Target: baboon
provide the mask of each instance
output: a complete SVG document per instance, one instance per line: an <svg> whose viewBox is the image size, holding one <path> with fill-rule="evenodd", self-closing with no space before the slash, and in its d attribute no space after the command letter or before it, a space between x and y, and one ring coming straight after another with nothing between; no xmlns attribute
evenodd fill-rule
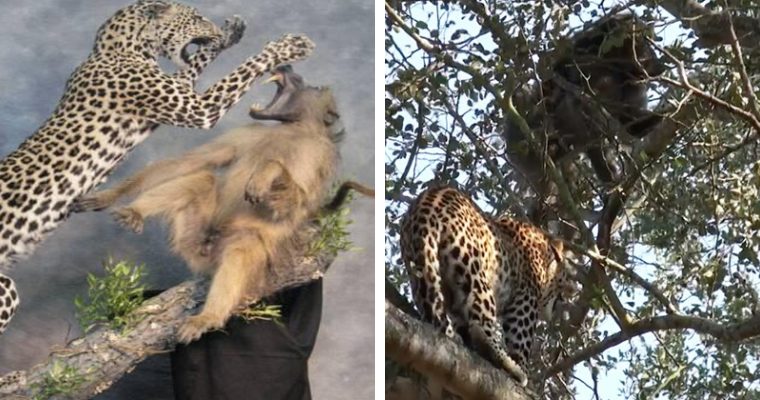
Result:
<svg viewBox="0 0 760 400"><path fill-rule="evenodd" d="M171 250L183 257L192 271L214 275L202 313L188 319L179 330L179 340L185 343L195 340L206 331L221 328L234 310L246 301L260 299L267 265L276 261L303 223L318 213L334 175L339 157L334 127L340 118L330 89L306 86L290 66L276 68L270 80L277 83L277 91L271 103L264 108L253 106L249 114L255 119L280 120L278 125L253 124L235 129L176 159L157 162L115 186L82 199L78 206L83 210L96 210L111 207L121 197L137 195L130 204L111 210L117 221L137 232L141 232L144 218L161 215L171 226Z"/></svg>
<svg viewBox="0 0 760 400"><path fill-rule="evenodd" d="M646 27L631 14L619 13L605 18L573 38L572 50L553 64L552 74L548 79L517 94L514 100L519 109L528 110L526 118L531 128L542 141L543 154L538 154L527 146L524 133L512 123L508 123L504 135L508 148L509 159L536 191L540 199L549 195L552 189L544 167L545 156L557 161L574 152L584 152L600 181L607 185L620 179L620 169L610 151L612 146L605 143L605 138L611 137L611 130L600 116L604 113L616 121L629 136L640 138L646 136L662 119L647 109L648 78L663 74L665 66L646 40ZM571 85L577 87L586 97L572 91Z"/></svg>

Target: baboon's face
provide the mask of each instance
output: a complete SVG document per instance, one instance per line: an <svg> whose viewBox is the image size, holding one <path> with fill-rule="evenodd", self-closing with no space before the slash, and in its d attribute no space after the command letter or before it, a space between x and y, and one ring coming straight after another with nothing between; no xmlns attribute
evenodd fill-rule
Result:
<svg viewBox="0 0 760 400"><path fill-rule="evenodd" d="M275 120L283 122L290 122L303 121L309 119L321 119L328 127L338 119L337 108L331 92L328 88L322 88L307 86L300 75L295 73L290 65L279 66L273 73L269 81L277 83L277 90L273 99L267 106L262 109L252 107L249 114L253 118L259 120Z"/></svg>

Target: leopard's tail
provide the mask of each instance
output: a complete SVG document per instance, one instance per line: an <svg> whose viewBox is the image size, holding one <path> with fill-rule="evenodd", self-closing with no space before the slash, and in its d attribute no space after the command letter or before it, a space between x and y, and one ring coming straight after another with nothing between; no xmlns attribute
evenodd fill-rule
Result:
<svg viewBox="0 0 760 400"><path fill-rule="evenodd" d="M5 330L8 324L15 314L19 301L18 293L14 281L8 276L0 273L0 335Z"/></svg>

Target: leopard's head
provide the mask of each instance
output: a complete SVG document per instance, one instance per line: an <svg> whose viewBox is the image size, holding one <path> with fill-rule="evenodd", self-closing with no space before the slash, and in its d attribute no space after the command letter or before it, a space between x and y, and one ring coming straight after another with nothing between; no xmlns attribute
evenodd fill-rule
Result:
<svg viewBox="0 0 760 400"><path fill-rule="evenodd" d="M220 43L224 39L222 30L192 7L173 2L161 0L141 0L116 12L98 31L95 43L95 52L135 52L149 58L165 57L170 59L180 68L188 64L190 55L197 47L216 41Z"/></svg>

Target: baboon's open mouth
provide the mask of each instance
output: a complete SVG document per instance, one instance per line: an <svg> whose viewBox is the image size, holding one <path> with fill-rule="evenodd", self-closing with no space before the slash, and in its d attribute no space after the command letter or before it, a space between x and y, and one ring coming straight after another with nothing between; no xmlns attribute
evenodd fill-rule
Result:
<svg viewBox="0 0 760 400"><path fill-rule="evenodd" d="M193 39L184 46L181 51L180 55L185 64L190 64L190 57L194 54L199 50L201 46L208 44L212 39L208 37L199 37Z"/></svg>
<svg viewBox="0 0 760 400"><path fill-rule="evenodd" d="M298 97L307 88L302 77L294 72L291 66L286 64L277 67L272 73L271 77L264 82L274 82L277 86L276 92L272 100L264 108L256 104L252 105L249 111L249 116L254 119L261 120L275 120L283 122L292 122L298 119L300 115Z"/></svg>
<svg viewBox="0 0 760 400"><path fill-rule="evenodd" d="M275 71L264 83L274 82L277 86L275 94L273 98L266 106L262 106L259 104L253 104L250 108L250 113L259 113L264 111L270 108L277 103L282 96L285 88L284 78L283 74L279 71Z"/></svg>

